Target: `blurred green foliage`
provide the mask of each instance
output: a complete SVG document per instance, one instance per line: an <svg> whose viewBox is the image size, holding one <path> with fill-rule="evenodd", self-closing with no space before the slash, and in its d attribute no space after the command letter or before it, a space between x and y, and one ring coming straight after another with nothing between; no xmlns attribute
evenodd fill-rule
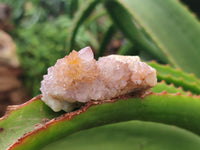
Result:
<svg viewBox="0 0 200 150"><path fill-rule="evenodd" d="M13 23L17 26L22 26L26 28L27 27L33 25L38 22L41 22L51 20L63 14L69 14L71 10L70 11L69 5L70 7L71 0L47 0L49 1L43 0L22 0L18 1L8 0L1 0L1 2L2 2L9 5L12 9L13 13L12 12L12 17Z"/></svg>
<svg viewBox="0 0 200 150"><path fill-rule="evenodd" d="M35 95L39 94L40 82L42 79L42 75L46 74L46 71L48 67L54 65L57 59L61 58L65 55L65 51L67 34L68 31L65 29L69 27L69 20L68 18L63 16L51 22L45 22L36 24L31 27L27 29L23 28L19 28L17 31L18 38L16 38L17 45L18 49L17 51L19 55L18 55L21 61L21 64L24 70L24 82L30 89L32 94Z"/></svg>
<svg viewBox="0 0 200 150"><path fill-rule="evenodd" d="M18 1L8 0L3 0L1 1L9 5L12 9L13 15L11 20L14 28L10 33L17 45L17 51L22 67L24 71L22 78L27 89L32 96L40 94L40 83L43 77L43 75L47 73L47 68L55 64L56 60L63 57L67 54L66 47L67 43L66 39L67 39L71 28L72 22L72 18L76 11L78 7L78 1L62 0L51 0L47 1L43 0L27 0L29 1L22 0ZM101 26L97 23L93 21L103 15L103 10L100 5L95 12L91 15L90 20L85 23L80 29L76 39L76 43L74 49L78 50L86 46L90 45L94 49L98 49L98 40L101 36L99 33L106 29L107 22L102 22L103 26Z"/></svg>

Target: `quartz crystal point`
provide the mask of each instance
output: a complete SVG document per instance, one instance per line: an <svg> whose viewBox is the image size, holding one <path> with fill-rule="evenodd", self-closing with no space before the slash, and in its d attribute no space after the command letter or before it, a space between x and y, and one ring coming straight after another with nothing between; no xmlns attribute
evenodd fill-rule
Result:
<svg viewBox="0 0 200 150"><path fill-rule="evenodd" d="M156 74L156 70L149 66L145 63L140 61L140 58L137 56L130 56L110 55L105 57L101 57L98 61L95 60L93 53L90 47L86 47L79 51L80 52L73 51L67 56L61 59L57 60L56 64L48 69L48 74L44 75L44 79L41 83L42 100L55 111L63 110L67 112L72 111L77 103L78 102L87 102L91 100L102 100L111 99L117 97L121 95L132 93L144 93L156 85L157 81Z"/></svg>

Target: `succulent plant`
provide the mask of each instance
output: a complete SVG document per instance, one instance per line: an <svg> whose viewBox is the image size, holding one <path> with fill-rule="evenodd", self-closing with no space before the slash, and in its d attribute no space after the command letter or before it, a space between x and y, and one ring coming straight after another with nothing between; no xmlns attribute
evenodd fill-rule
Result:
<svg viewBox="0 0 200 150"><path fill-rule="evenodd" d="M68 50L71 51L74 47L76 35L80 26L88 17L95 8L97 4L103 4L107 13L116 26L110 25L103 38L98 52L99 56L103 55L104 48L107 43L106 41L111 38L114 32L119 29L129 40L129 44L141 48L143 53L157 61L147 63L157 70L157 76L159 83L152 89L152 93L144 97L135 97L130 95L116 99L106 100L94 102L90 101L80 108L68 113L62 112L54 112L41 100L41 96L36 97L24 104L16 106L10 106L7 113L0 121L0 139L1 149L18 150L26 149L30 150L41 149L46 149L50 150L67 148L72 149L148 149L199 149L200 145L200 119L199 121L200 113L200 79L199 65L200 31L200 25L196 18L178 1L170 0L166 1L160 0L136 0L132 1L126 0L106 0L102 1L94 0L90 0L81 7L75 16L70 35L68 39L69 45ZM120 51L121 54L132 53L129 51ZM158 63L165 63L170 65L163 65Z"/></svg>

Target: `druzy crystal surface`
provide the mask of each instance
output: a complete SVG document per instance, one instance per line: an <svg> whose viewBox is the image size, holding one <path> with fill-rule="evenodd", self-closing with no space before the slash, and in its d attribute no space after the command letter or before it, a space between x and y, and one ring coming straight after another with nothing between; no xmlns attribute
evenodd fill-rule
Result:
<svg viewBox="0 0 200 150"><path fill-rule="evenodd" d="M98 62L95 60L93 53L90 47L86 47L79 51L80 52L73 51L67 56L61 59L57 60L56 64L48 69L48 74L44 75L44 79L41 83L42 100L55 111L65 110L67 112L72 111L77 103L78 102L84 103L93 100L102 100L111 99L125 94L137 92L144 93L156 85L157 81L156 74L156 70L149 66L145 63L140 61L140 58L137 56L129 56L111 55L99 58Z"/></svg>

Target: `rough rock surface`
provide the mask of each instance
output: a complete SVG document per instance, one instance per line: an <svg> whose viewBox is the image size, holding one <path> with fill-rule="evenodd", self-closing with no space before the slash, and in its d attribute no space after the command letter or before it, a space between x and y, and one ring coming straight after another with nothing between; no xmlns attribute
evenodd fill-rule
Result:
<svg viewBox="0 0 200 150"><path fill-rule="evenodd" d="M41 83L42 100L48 105L55 111L64 110L68 112L73 110L77 102L86 102L92 100L100 100L111 99L125 94L137 92L144 93L156 85L157 81L156 74L156 70L149 66L145 63L140 61L140 58L137 56L130 56L110 55L105 57L101 57L98 61L95 60L93 53L90 47L86 47L78 52L72 51L69 55L61 59L57 60L56 64L48 69L48 74L44 75L44 79Z"/></svg>

